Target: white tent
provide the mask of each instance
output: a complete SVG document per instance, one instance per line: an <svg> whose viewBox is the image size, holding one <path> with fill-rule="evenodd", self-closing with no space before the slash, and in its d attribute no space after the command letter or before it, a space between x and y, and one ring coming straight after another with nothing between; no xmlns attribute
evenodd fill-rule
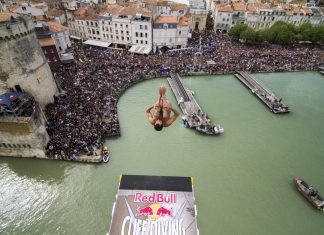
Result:
<svg viewBox="0 0 324 235"><path fill-rule="evenodd" d="M76 36L70 35L70 38L80 40L81 38Z"/></svg>
<svg viewBox="0 0 324 235"><path fill-rule="evenodd" d="M137 45L132 46L129 50L129 52L130 52L138 54L146 54L150 53L150 52L152 48L149 46Z"/></svg>
<svg viewBox="0 0 324 235"><path fill-rule="evenodd" d="M95 46L108 48L107 47L112 43L100 41L94 40L88 39L90 40L88 40L84 42L83 43L83 44Z"/></svg>

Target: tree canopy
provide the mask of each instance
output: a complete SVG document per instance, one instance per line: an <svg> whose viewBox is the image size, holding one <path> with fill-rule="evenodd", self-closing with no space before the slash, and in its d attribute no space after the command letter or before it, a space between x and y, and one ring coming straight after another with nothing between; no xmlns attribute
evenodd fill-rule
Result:
<svg viewBox="0 0 324 235"><path fill-rule="evenodd" d="M324 25L317 26L313 26L309 23L305 23L299 26L294 25L283 21L276 21L271 27L267 29L263 29L256 31L244 24L240 24L236 25L229 30L229 35L234 38L242 40L247 43L263 43L265 42L279 44L288 44L301 42L324 43Z"/></svg>

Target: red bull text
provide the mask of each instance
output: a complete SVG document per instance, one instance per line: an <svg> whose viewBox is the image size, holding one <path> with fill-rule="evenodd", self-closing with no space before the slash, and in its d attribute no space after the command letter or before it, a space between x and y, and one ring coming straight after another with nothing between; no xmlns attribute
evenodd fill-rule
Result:
<svg viewBox="0 0 324 235"><path fill-rule="evenodd" d="M167 196L161 193L154 193L150 195L143 195L142 193L138 192L135 195L134 202L141 202L146 203L144 202L155 203L176 203L176 195L175 193L171 193Z"/></svg>

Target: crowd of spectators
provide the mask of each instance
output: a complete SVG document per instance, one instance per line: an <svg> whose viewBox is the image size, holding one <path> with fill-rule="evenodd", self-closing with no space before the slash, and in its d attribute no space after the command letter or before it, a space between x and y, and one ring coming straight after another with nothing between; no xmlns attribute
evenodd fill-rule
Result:
<svg viewBox="0 0 324 235"><path fill-rule="evenodd" d="M117 101L121 93L132 84L146 78L161 77L170 71L184 75L197 71L211 74L230 73L240 70L255 72L291 71L302 70L311 70L316 69L318 65L324 63L324 50L318 46L310 45L295 45L289 46L267 45L246 45L233 40L226 34L205 31L200 33L193 32L187 46L192 49L163 52L159 51L148 55L136 55L123 50L83 47L81 43L74 43L75 64L57 65L51 67L53 74L61 92L59 96L55 97L54 103L50 104L46 107L46 114L48 121L47 128L50 138L47 148L47 153L49 157L69 160L77 158L81 155L97 155L97 150L101 149L105 138L121 134L117 114Z"/></svg>

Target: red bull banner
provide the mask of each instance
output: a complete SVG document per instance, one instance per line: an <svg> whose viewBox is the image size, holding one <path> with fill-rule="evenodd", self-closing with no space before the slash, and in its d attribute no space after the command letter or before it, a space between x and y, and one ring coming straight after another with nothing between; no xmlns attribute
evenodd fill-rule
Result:
<svg viewBox="0 0 324 235"><path fill-rule="evenodd" d="M194 202L194 197L193 192L177 191L140 190L119 189L113 211L113 216L110 228L109 235L191 235L199 234L197 226L196 215L196 208Z"/></svg>

